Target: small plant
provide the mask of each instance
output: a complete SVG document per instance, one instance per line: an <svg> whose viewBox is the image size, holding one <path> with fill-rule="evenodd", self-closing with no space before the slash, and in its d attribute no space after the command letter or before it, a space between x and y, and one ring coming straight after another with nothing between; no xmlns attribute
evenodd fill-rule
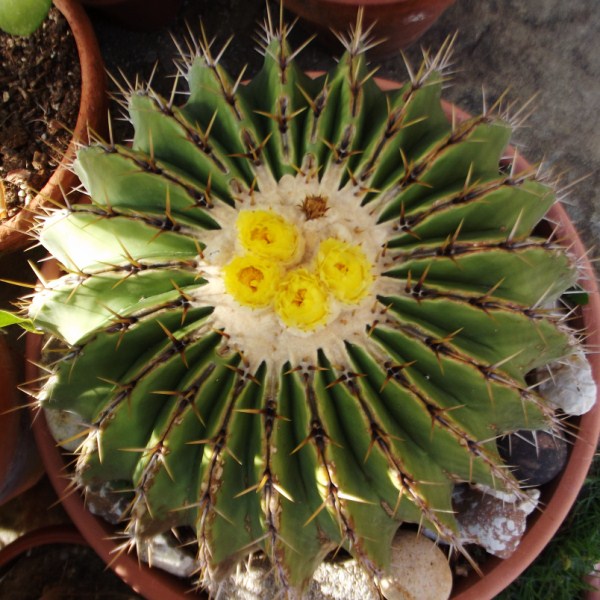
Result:
<svg viewBox="0 0 600 600"><path fill-rule="evenodd" d="M52 0L0 0L0 29L12 35L27 36L36 31L46 17L52 4Z"/></svg>
<svg viewBox="0 0 600 600"><path fill-rule="evenodd" d="M560 421L529 379L534 370L576 352L579 344L555 301L577 281L577 266L558 241L533 231L556 197L535 171L518 172L515 159L503 159L514 120L499 103L466 121L446 118L439 99L451 53L450 41L423 62L399 90L382 92L365 62L368 40L359 24L343 41L346 52L332 71L312 80L297 67L284 24L275 27L269 15L262 35L264 67L247 85L227 74L206 37L183 53L180 68L189 85L189 97L182 108L140 84L125 91L125 106L136 131L131 147L101 140L80 149L74 166L92 202L54 210L39 224L38 237L66 274L45 284L26 305L33 326L57 339L46 353L50 374L38 395L40 406L70 422L58 437L66 446L77 440L74 482L85 490L113 491L128 501L122 520L133 545L159 532L184 527L194 530L202 585L221 579L253 550L265 551L284 590L303 588L327 553L343 545L377 578L387 569L392 537L403 522L418 523L463 552L452 507L454 485L467 482L525 494L498 455L496 438L519 429L561 428Z"/></svg>

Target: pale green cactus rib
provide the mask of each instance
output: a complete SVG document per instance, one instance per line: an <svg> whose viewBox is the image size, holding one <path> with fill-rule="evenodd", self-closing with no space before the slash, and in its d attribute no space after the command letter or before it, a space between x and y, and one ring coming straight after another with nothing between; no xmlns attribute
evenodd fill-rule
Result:
<svg viewBox="0 0 600 600"><path fill-rule="evenodd" d="M407 444L408 433L393 421L384 420L379 398L373 403L373 396L364 394L362 374L369 372L361 370L361 376L355 377L349 373L344 374L343 388L339 383L331 388L329 403L322 403L332 414L325 422L331 428L335 427L334 443L330 446L332 461L343 485L341 490L351 490L350 496L356 498L345 504L353 524L360 549L379 568L385 568L388 559L387 544L382 549L372 537L373 520L378 513L378 526L384 536L393 536L399 520L413 520L415 505L420 510L419 521L438 530L451 529L455 527L450 504L451 488L442 469L414 444ZM365 498L364 490L370 486L355 473L339 471L340 459L344 453L353 455L356 466L363 465L363 477L370 481L384 466L377 467L377 459L384 458L389 483L393 483L378 499L372 492L370 498ZM356 421L363 421L364 430L357 426ZM378 486L372 481L373 492L377 492ZM324 378L330 373L330 369L322 372ZM342 464L352 463L347 457ZM407 497L411 502L403 504Z"/></svg>
<svg viewBox="0 0 600 600"><path fill-rule="evenodd" d="M123 453L124 449L146 447L155 421L162 410L165 400L160 392L175 386L187 372L186 364L188 355L190 360L198 360L208 342L197 334L198 324L188 326L187 336L181 334L176 343L170 339L163 341L140 356L122 376L119 382L111 382L113 389L107 400L99 405L90 425L94 432L95 443L99 450L91 453L83 453L80 459L80 468L82 476L86 482L103 481L113 469L119 473L117 479L130 478L138 458L135 454ZM130 428L129 414L135 414L138 428ZM214 340L210 340L210 346L214 346Z"/></svg>
<svg viewBox="0 0 600 600"><path fill-rule="evenodd" d="M265 59L262 69L241 91L241 95L247 98L255 115L254 119L259 129L261 139L265 141L272 173L277 181L286 173L295 174L301 165L305 152L303 131L307 108L303 90L312 88L309 77L299 68L293 60L291 50L287 41L287 31L284 29L274 35L266 29L263 50Z"/></svg>
<svg viewBox="0 0 600 600"><path fill-rule="evenodd" d="M264 404L266 369L264 363L241 392L234 411L230 418L227 451L222 457L219 491L214 501L214 515L207 528L208 545L212 550L211 560L215 567L226 573L231 568L246 556L250 548L254 547L258 538L263 534L259 517L261 513L259 496L254 488L259 482L258 467L252 459L260 453L261 438L260 421L255 411L259 411Z"/></svg>
<svg viewBox="0 0 600 600"><path fill-rule="evenodd" d="M373 122L382 118L385 108L384 99L380 93L366 64L365 57L359 54L346 54L332 73L327 103L323 109L322 120L327 129L318 138L320 143L326 146L324 160L319 163L325 170L330 162L338 168L339 188L352 176L352 172L346 166L355 154L362 154L363 148L361 138L366 137L364 131L370 131Z"/></svg>
<svg viewBox="0 0 600 600"><path fill-rule="evenodd" d="M35 313L36 322L50 331L60 334L68 343L76 345L84 342L86 337L101 329L112 329L119 324L119 315L127 315L126 319L138 320L176 309L186 302L185 297L186 291L195 290L201 282L197 282L197 274L190 270L176 269L175 265L170 265L171 279L166 279L158 269L143 271L136 276L125 279L113 273L101 274L86 278L73 277L71 281L63 281L61 285L54 286L46 291L44 302ZM149 287L154 292L152 296L148 296Z"/></svg>
<svg viewBox="0 0 600 600"><path fill-rule="evenodd" d="M570 339L567 333L556 328L556 320L552 320L551 316L542 312L524 311L517 305L502 305L483 298L476 305L465 298L439 296L424 289L421 297L417 299L402 297L384 298L383 302L406 323L411 323L427 331L432 338L441 339L448 338L450 345L482 364L499 364L500 370L517 379L539 366L553 361L567 352Z"/></svg>
<svg viewBox="0 0 600 600"><path fill-rule="evenodd" d="M243 71L236 80L232 79L219 63L219 58L225 48L215 57L212 51L213 43L208 41L203 31L203 40L195 42L196 47L190 56L181 55L184 63L181 68L189 86L189 97L181 111L188 121L198 126L205 136L209 134L210 140L215 140L228 149L231 160L246 172L253 167L264 164L265 150L252 110L241 82L243 75ZM252 184L252 176L247 183Z"/></svg>
<svg viewBox="0 0 600 600"><path fill-rule="evenodd" d="M305 386L310 374L294 371L289 363L283 366L279 381L277 402L265 405L265 428L274 428L273 436L278 452L272 456L271 464L273 473L287 496L279 496L281 511L277 536L271 542L282 556L281 561L287 565L289 584L301 588L307 584L314 571L327 554L341 544L342 536L338 525L327 508L327 495L323 496L323 482L320 487L315 476L319 469L319 456L315 441L311 437L311 415L306 401Z"/></svg>
<svg viewBox="0 0 600 600"><path fill-rule="evenodd" d="M385 372L393 367L380 367L374 359L358 347L352 346L348 349L355 368L367 375L357 381L377 415L380 423L385 423L386 430L398 440L404 440L402 450L409 473L418 474L421 480L427 481L430 476L419 472L419 462L426 462L422 453L430 457L446 472L457 473L461 478L478 480L491 484L491 480L488 468L476 457L470 456L464 452L464 444L434 419L438 412L450 421L459 420L461 428L475 438L470 425L475 420L461 419L462 414L454 415L460 406L465 406L464 411L468 411L468 403L463 400L463 405L456 403L450 407L441 403L436 399L434 407L432 398L425 398L416 384L410 382L408 371L402 380L397 372L398 381ZM444 484L438 492L447 504L453 485L443 477L439 482ZM412 443L421 449L421 453L413 454ZM473 376L465 378L465 383L473 385ZM484 428L478 427L479 439L485 432ZM423 398L418 399L419 393ZM435 435L431 434L435 428ZM473 424L479 426L479 422Z"/></svg>
<svg viewBox="0 0 600 600"><path fill-rule="evenodd" d="M207 182L210 175L211 187L221 196L228 199L229 189L229 180L238 175L226 161L221 153L215 153L212 146L207 147L195 131L193 124L188 123L182 115L176 114L176 109L167 109L165 101L157 96L153 97L138 93L131 96L129 110L136 133L133 140L133 149L147 155L150 161L157 159L168 164L175 164L192 178L199 182ZM164 147L164 139L172 139L176 142Z"/></svg>
<svg viewBox="0 0 600 600"><path fill-rule="evenodd" d="M154 320L141 321L137 323L123 319L86 341L84 353L83 346L72 346L68 355L58 351L55 366L56 370L47 387L47 391L51 394L52 405L57 409L68 409L76 397L80 398L83 404L78 413L83 423L89 425L101 404L109 399L114 386L114 381L122 381L135 356L147 361L141 349L150 349L164 342L165 336L164 332ZM166 312L160 320L167 329L171 329L181 322L184 313L179 310ZM201 318L211 312L209 308L191 310L190 318ZM90 372L95 373L96 378L94 387L89 386ZM60 339L64 339L62 329L52 332ZM52 331L51 326L44 323L44 327Z"/></svg>
<svg viewBox="0 0 600 600"><path fill-rule="evenodd" d="M429 418L430 432L441 426L444 432L438 440L422 447L432 461L438 461L443 467L446 457L444 447L451 453L455 442L467 450L465 461L468 466L468 480L477 480L481 472L477 468L477 458L484 468L483 478L495 477L511 490L516 488L516 482L495 465L485 446L495 435L494 427L482 418L482 413L495 418L494 423L501 422L503 417L515 422L514 413L522 416L523 412L533 413L534 407L525 403L519 389L512 382L502 385L496 380L488 382L484 373L474 365L465 365L459 356L451 356L448 350L443 351L438 342L435 346L426 337L417 341L410 330L402 340L401 332L380 330L377 335L380 342L389 349L389 353L399 361L397 365L409 365L396 374L392 371L394 379L412 396L412 409L427 411ZM465 383L465 390L444 390L443 381L450 375L462 376ZM413 366L406 362L394 349L399 346L410 353L411 358L418 361ZM503 402L501 414L497 416L496 401L499 396ZM447 501L452 490L447 480L445 492ZM483 440L481 452L474 452L479 440ZM447 471L464 476L465 470L451 471ZM406 432L399 439L411 438L411 433ZM438 442L443 445L440 453L435 447ZM402 423L413 426L411 418ZM539 423L546 422L538 413ZM409 472L414 473L419 471L413 467ZM381 397L387 396L384 389ZM396 413L401 412L399 408L395 408ZM495 451L491 457L498 456Z"/></svg>
<svg viewBox="0 0 600 600"><path fill-rule="evenodd" d="M512 128L497 108L460 123L446 118L439 100L449 58L448 44L424 63L399 90L381 93L364 56L366 41L359 26L345 43L347 51L330 73L311 79L298 68L283 23L276 29L269 15L262 38L265 65L248 84L227 74L206 35L183 56L180 70L191 88L185 106L177 107L148 88L132 88L125 94L135 132L132 148L99 140L80 150L74 167L91 198L91 204L71 206L50 216L40 225L39 238L67 273L34 295L28 310L38 327L64 344L49 355L52 374L39 395L42 406L71 414L81 430L74 481L90 491L104 485L121 490L130 504L122 517L126 531L136 542L171 528L186 527L196 533L200 584L210 587L253 551L264 551L284 592L304 588L326 554L344 546L377 578L389 565L391 539L402 522L419 523L460 549L451 495L457 482L478 483L523 494L499 455L495 439L511 431L561 426L544 399L530 388L530 372L570 353L576 342L555 302L577 279L576 267L560 243L532 232L556 197L534 171L519 173L503 156ZM280 216L299 247L273 268L275 297L264 306L245 305L226 274L236 258L257 260L232 278L235 285L261 286L265 256L256 259L253 239L273 243L280 230L257 227L245 243L236 219L244 210ZM365 294L353 304L334 296L335 284L318 270L319 247L329 240L366 256ZM291 323L280 309L283 280L301 267L318 280L313 290L324 294L325 319L313 328ZM304 304L303 294L291 298L291 306Z"/></svg>
<svg viewBox="0 0 600 600"><path fill-rule="evenodd" d="M376 329L372 336L396 359L398 365L405 365L417 361L399 380L400 384L412 392L418 403L425 405L431 414L440 409L450 414L449 418L444 417L444 421L459 420L461 429L475 439L486 439L503 430L514 430L518 422L525 421L530 429L540 428L548 419L548 412L524 386L508 379L490 365L479 365L451 358L449 346L444 345L444 353L439 350L439 342L434 346L428 345L426 336L414 330L408 333L382 328ZM444 385L448 377L455 377L470 383L470 387L450 388ZM463 406L467 409L455 415L457 408ZM486 414L487 420L481 416Z"/></svg>
<svg viewBox="0 0 600 600"><path fill-rule="evenodd" d="M378 449L374 450L372 458L368 450L370 441L368 418L342 385L334 383L333 368L323 355L318 364L324 369L315 374L315 391L320 403L314 417L318 420L325 433L324 454L324 467L333 487L331 491L332 499L336 504L340 528L348 546L365 561L370 568L385 568L389 555L385 547L390 544L399 522L380 507L381 500L390 501L390 496L381 498L376 487L371 481L374 477L374 470L371 464L376 463ZM377 537L372 536L373 530L379 531Z"/></svg>
<svg viewBox="0 0 600 600"><path fill-rule="evenodd" d="M415 282L425 279L428 287L445 292L455 290L468 296L489 296L490 298L515 302L524 306L532 306L543 300L549 302L555 299L563 291L575 283L576 277L570 265L569 258L546 242L529 241L510 243L447 242L442 245L419 245L411 252L395 253L394 260L399 265L388 271L387 275L400 279ZM520 262L519 268L513 268L516 260Z"/></svg>
<svg viewBox="0 0 600 600"><path fill-rule="evenodd" d="M118 212L131 215L138 215L142 211L163 217L169 212L175 222L182 220L188 224L211 229L218 228L218 224L211 218L207 211L198 209L211 207L215 201L224 201L215 197L214 191L191 180L185 173L157 161L151 162L141 157L126 147L116 145L106 149L99 146L83 147L78 154L75 169L85 188L94 200L94 205L110 212ZM96 168L88 168L87 164L95 164Z"/></svg>
<svg viewBox="0 0 600 600"><path fill-rule="evenodd" d="M142 457L136 467L134 478L138 508L135 512L135 527L140 529L139 533L144 534L163 530L165 523L172 522L174 526L182 523L182 516L173 511L173 499L178 507L194 506L199 497L201 486L209 477L211 472L207 455L210 443L198 444L200 440L216 438L217 432L211 431L210 424L218 421L214 411L224 410L224 406L208 407L204 398L200 398L201 394L212 392L229 399L234 381L234 375L226 368L238 362L234 360L215 365L214 370L205 370L206 379L191 404L181 397L174 407L165 407L165 411L157 421L151 436L144 446L153 448L152 454ZM204 410L208 424L206 428L200 419ZM196 522L191 513L186 521L191 526ZM204 468L193 468L201 463ZM183 409L187 418L181 418Z"/></svg>
<svg viewBox="0 0 600 600"><path fill-rule="evenodd" d="M409 210L429 196L429 190L464 182L467 177L476 178L497 174L499 161L510 137L510 128L504 123L487 123L487 116L473 119L458 126L432 150L415 162L411 161L411 155L407 156L408 166L401 180L387 193L394 196L382 212L381 220L388 220L397 216L400 212Z"/></svg>
<svg viewBox="0 0 600 600"><path fill-rule="evenodd" d="M150 456L144 456L138 453L134 483L134 497L130 506L130 512L136 516L136 520L132 522L132 527L142 532L155 529L158 522L168 522L172 520L192 526L195 522L197 490L202 469L203 446L192 443L206 435L206 423L210 416L212 408L203 392L218 371L213 350L218 344L218 334L214 333L207 341L211 350L194 363L193 368L188 370L177 387L172 390L161 390L163 405L162 421L167 425L162 432L159 426L155 426L156 435L164 443L151 445L154 456L160 456L155 450L163 450L164 467L156 476L151 487L149 478L144 479L145 470L148 466ZM174 514L171 507L165 507L164 498L168 498L171 492L165 493L165 485L170 490L176 485L179 509ZM185 458L176 463L169 459L172 448L176 448L175 456L179 455ZM174 399L172 403L167 402L169 398ZM153 515L161 516L155 520ZM190 467L198 464L197 468Z"/></svg>
<svg viewBox="0 0 600 600"><path fill-rule="evenodd" d="M439 195L432 194L428 202L415 210L405 212L399 217L396 225L399 235L390 242L389 247L398 247L414 244L415 239L442 240L448 235L448 231L459 231L462 239L468 239L470 233L475 238L499 241L509 239L521 240L527 236L555 201L554 196L548 188L525 177L510 177L498 178L494 176L490 181L459 184L456 190L446 189Z"/></svg>
<svg viewBox="0 0 600 600"><path fill-rule="evenodd" d="M40 239L44 245L63 266L77 273L87 273L104 270L119 265L125 270L133 265L132 260L141 263L145 261L156 262L165 261L170 264L195 259L199 250L198 244L194 239L166 231L139 220L120 216L103 218L90 212L78 211L71 211L63 214L59 213L48 222ZM70 247L83 249L76 254L69 254L63 243L65 239L69 239Z"/></svg>
<svg viewBox="0 0 600 600"><path fill-rule="evenodd" d="M403 180L410 166L409 157L413 163L436 147L440 138L449 133L451 128L440 105L441 85L441 76L437 73L427 71L427 75L421 74L418 79L398 90L387 95L387 119L379 127L371 138L365 140L365 150L355 159L361 163L354 168L362 185L377 191L379 195L387 191L396 183ZM376 196L372 193L366 196L367 202Z"/></svg>

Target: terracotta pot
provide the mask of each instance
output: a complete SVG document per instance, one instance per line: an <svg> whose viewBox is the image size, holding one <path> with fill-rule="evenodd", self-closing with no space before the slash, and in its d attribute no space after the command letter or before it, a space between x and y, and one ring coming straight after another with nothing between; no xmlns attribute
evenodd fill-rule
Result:
<svg viewBox="0 0 600 600"><path fill-rule="evenodd" d="M51 525L29 532L18 538L0 550L0 568L4 567L16 558L34 548L50 544L72 544L87 545L86 541L76 528L70 525Z"/></svg>
<svg viewBox="0 0 600 600"><path fill-rule="evenodd" d="M382 42L368 52L371 56L380 58L397 53L420 38L455 0L283 0L284 6L296 14L308 25L318 30L320 39L338 51L342 48L331 31L346 33L355 23L359 6L364 6L364 21L367 26L374 24L372 37Z"/></svg>
<svg viewBox="0 0 600 600"><path fill-rule="evenodd" d="M0 505L4 504L36 483L43 474L43 467L36 448L32 434L30 416L25 403L17 388L18 377L12 351L4 337L0 335L0 491Z"/></svg>
<svg viewBox="0 0 600 600"><path fill-rule="evenodd" d="M542 489L541 503L544 509L531 515L528 521L528 528L516 552L508 559L488 558L481 566L483 577L473 573L463 580L456 580L451 600L490 600L517 578L536 558L554 535L570 510L583 484L593 458L600 434L600 397L593 408L588 414L570 420L578 429L578 434L570 450L570 455L564 471ZM122 555L115 559L116 542L114 529L104 521L87 511L82 495L69 492L67 466L70 457L61 453L47 426L44 415L40 413L34 421L34 434L50 479L67 512L88 542L113 569L131 586L150 600L186 599L192 597L184 581L139 563L134 556ZM557 228L557 235L577 258L581 273L581 282L589 294L589 303L580 310L581 326L586 332L586 342L591 348L600 347L600 296L594 272L583 245L561 204L555 204L546 216ZM27 341L27 356L31 358L27 365L27 378L32 381L36 376L35 362L40 353L41 343L40 336L29 335ZM592 353L589 357L596 383L600 381L600 356ZM467 118L468 114L444 102L446 114L460 120ZM384 89L398 88L399 84L378 79L379 85ZM522 157L517 158L517 171L529 169L529 165ZM47 278L56 277L58 272L55 266L55 272L46 273ZM509 148L506 154L507 159L515 152Z"/></svg>
<svg viewBox="0 0 600 600"><path fill-rule="evenodd" d="M66 598L133 598L133 594L128 590L126 585L112 574L104 572L102 562L94 554L85 539L73 525L63 524L43 526L26 533L0 550L0 567L3 571L0 592L4 598L40 598L40 600L62 600ZM41 552L34 553L31 551L44 548Z"/></svg>
<svg viewBox="0 0 600 600"><path fill-rule="evenodd" d="M593 589L586 592L583 600L600 600L600 563L597 563L594 568L594 569L589 575L585 577L585 582L590 585Z"/></svg>
<svg viewBox="0 0 600 600"><path fill-rule="evenodd" d="M65 167L73 157L77 142L88 140L88 129L100 133L105 131L107 110L106 79L104 66L94 31L85 12L77 0L54 0L54 4L66 19L75 39L81 70L81 95L79 111L72 138L64 157L47 183L31 202L28 207L21 210L13 217L0 225L0 253L6 253L22 248L31 242L31 238L27 233L32 227L34 218L40 206L46 203L63 204L63 195L77 185L77 177Z"/></svg>
<svg viewBox="0 0 600 600"><path fill-rule="evenodd" d="M183 0L81 0L83 5L100 13L111 20L129 29L143 31L155 30L165 26L177 16Z"/></svg>

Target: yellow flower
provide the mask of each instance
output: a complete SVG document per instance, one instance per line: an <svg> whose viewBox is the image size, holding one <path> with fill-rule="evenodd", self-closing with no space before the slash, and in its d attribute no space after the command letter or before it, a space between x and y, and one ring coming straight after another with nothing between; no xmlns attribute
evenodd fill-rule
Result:
<svg viewBox="0 0 600 600"><path fill-rule="evenodd" d="M249 252L258 256L280 262L288 262L295 256L299 241L299 235L296 227L278 214L263 210L245 210L240 212L237 222L238 235L243 248Z"/></svg>
<svg viewBox="0 0 600 600"><path fill-rule="evenodd" d="M326 322L329 314L328 293L316 275L309 272L303 267L289 272L280 283L275 299L275 311L285 325L305 331L309 331Z"/></svg>
<svg viewBox="0 0 600 600"><path fill-rule="evenodd" d="M259 257L250 255L237 256L223 268L225 289L241 304L255 308L263 307L270 304L276 292L280 276L280 269L277 264Z"/></svg>
<svg viewBox="0 0 600 600"><path fill-rule="evenodd" d="M373 280L371 272L372 266L360 247L334 238L329 238L320 243L317 258L317 270L319 277L337 299L348 304L358 303L367 293Z"/></svg>

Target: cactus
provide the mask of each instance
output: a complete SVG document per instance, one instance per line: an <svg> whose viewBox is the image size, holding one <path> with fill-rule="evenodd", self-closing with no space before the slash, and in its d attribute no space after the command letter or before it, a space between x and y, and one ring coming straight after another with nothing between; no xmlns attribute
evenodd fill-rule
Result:
<svg viewBox="0 0 600 600"><path fill-rule="evenodd" d="M387 569L392 538L401 523L417 523L461 550L451 501L454 485L464 482L524 493L497 453L496 438L519 429L561 428L560 421L532 385L531 371L570 354L577 342L555 302L578 279L576 266L560 243L533 230L556 199L554 191L534 170L518 172L515 159L502 159L516 119L499 103L462 122L446 117L439 101L451 53L451 41L425 59L399 90L382 92L364 58L369 41L360 23L343 39L345 53L331 72L311 79L297 66L284 24L268 17L261 36L265 65L248 84L227 74L206 35L182 52L181 73L190 85L187 100L181 108L141 83L126 89L124 102L136 133L130 146L100 139L79 150L74 167L92 201L53 210L42 219L36 235L66 273L45 285L28 300L28 312L36 327L59 341L48 349L49 376L38 396L41 407L71 416L76 426L75 484L87 490L107 485L128 500L122 523L134 542L172 528L194 529L202 584L218 581L253 550L264 550L284 591L302 589L327 553L344 546L376 579Z"/></svg>

